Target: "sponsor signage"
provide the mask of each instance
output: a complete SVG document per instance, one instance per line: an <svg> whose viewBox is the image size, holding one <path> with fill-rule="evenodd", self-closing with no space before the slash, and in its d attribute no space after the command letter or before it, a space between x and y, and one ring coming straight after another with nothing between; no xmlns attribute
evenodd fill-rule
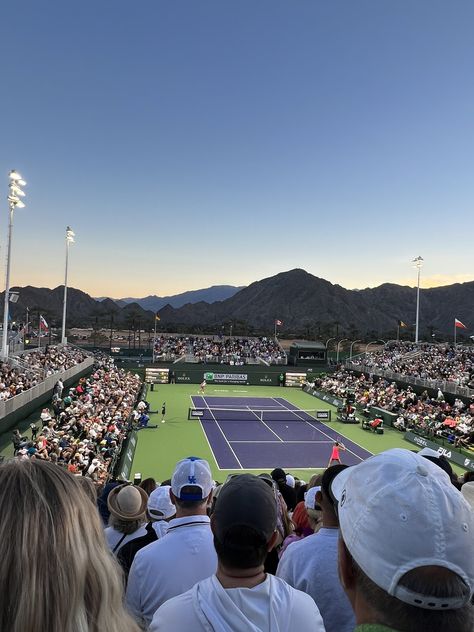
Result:
<svg viewBox="0 0 474 632"><path fill-rule="evenodd" d="M217 384L227 383L228 384L246 384L248 380L248 374L230 373L221 373L207 372L203 374L206 382L211 382Z"/></svg>
<svg viewBox="0 0 474 632"><path fill-rule="evenodd" d="M316 411L316 419L319 420L323 421L324 420L330 421L331 417L331 412L328 410L325 410L321 411Z"/></svg>
<svg viewBox="0 0 474 632"><path fill-rule="evenodd" d="M309 393L313 396L323 401L327 402L336 407L341 407L344 403L341 399L336 398L332 395L319 391L315 389L311 389L311 388L307 386L304 388L305 392Z"/></svg>
<svg viewBox="0 0 474 632"><path fill-rule="evenodd" d="M456 450L451 446L442 446L434 441L423 436L414 433L410 431L407 431L404 436L406 440L416 445L421 449L427 447L437 451L438 453L454 463L471 471L474 471L474 459L467 457Z"/></svg>
<svg viewBox="0 0 474 632"><path fill-rule="evenodd" d="M204 413L204 411L203 410L193 409L189 412L191 413L191 417L203 417Z"/></svg>

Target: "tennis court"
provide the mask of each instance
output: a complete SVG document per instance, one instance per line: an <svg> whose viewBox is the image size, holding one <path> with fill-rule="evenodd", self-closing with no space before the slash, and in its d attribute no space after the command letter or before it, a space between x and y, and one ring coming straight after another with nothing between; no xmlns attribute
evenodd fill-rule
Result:
<svg viewBox="0 0 474 632"><path fill-rule="evenodd" d="M333 442L341 439L341 435L328 425L316 419L316 411L304 411L282 397L214 397L192 396L193 409L200 411L198 418L219 468L227 470L281 468L323 468L327 466ZM346 449L341 455L342 461L350 466L370 457L371 453L352 441L342 437L342 441Z"/></svg>

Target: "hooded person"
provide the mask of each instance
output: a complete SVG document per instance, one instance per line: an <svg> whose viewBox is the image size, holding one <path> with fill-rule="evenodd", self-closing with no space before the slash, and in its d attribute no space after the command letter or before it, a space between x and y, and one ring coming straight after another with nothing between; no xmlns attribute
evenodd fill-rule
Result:
<svg viewBox="0 0 474 632"><path fill-rule="evenodd" d="M170 599L157 610L150 626L150 632L180 632L187 629L196 632L232 632L236 630L244 630L250 632L289 632L293 630L300 632L324 632L324 625L319 611L312 598L288 585L285 581L264 572L264 562L268 551L272 549L277 539L277 499L273 489L258 477L251 474L242 474L232 478L222 486L211 520L211 524L218 561L217 572L181 595Z"/></svg>

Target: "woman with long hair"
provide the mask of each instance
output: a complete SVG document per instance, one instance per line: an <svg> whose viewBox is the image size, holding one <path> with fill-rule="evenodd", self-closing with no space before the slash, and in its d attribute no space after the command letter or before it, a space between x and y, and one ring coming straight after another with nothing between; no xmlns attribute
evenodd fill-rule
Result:
<svg viewBox="0 0 474 632"><path fill-rule="evenodd" d="M0 631L17 632L139 632L139 628L126 612L122 603L123 588L121 571L108 551L97 509L75 477L56 465L36 459L21 461L16 459L2 463L0 467L0 599Z"/></svg>

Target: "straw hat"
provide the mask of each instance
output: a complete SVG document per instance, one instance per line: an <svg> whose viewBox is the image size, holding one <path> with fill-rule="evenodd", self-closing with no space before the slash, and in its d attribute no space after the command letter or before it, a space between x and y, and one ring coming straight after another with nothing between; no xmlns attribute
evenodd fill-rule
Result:
<svg viewBox="0 0 474 632"><path fill-rule="evenodd" d="M121 520L128 521L133 521L144 517L147 508L148 496L142 488L135 486L125 484L113 488L108 497L107 503L110 513Z"/></svg>

